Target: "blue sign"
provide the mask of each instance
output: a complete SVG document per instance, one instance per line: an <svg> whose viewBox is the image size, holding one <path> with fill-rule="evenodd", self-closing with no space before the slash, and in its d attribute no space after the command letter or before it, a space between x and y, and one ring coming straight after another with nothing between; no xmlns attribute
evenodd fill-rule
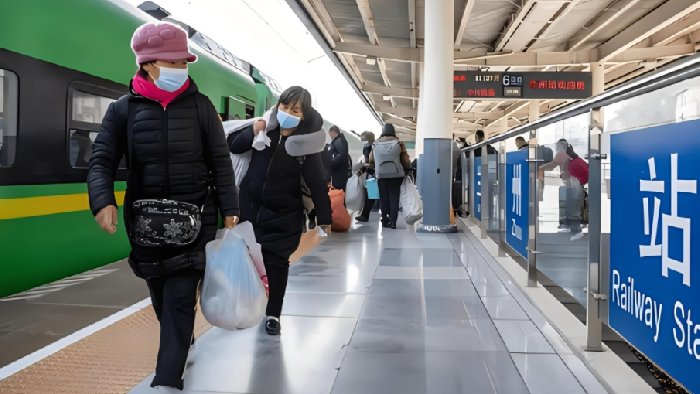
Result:
<svg viewBox="0 0 700 394"><path fill-rule="evenodd" d="M700 120L666 125L611 136L611 198L612 216L611 221L609 321L610 325L656 364L692 392L700 392L700 196L697 191L700 165Z"/></svg>
<svg viewBox="0 0 700 394"><path fill-rule="evenodd" d="M475 157L474 162L475 170L474 168L475 177L475 181L474 179L475 186L473 187L475 212L474 214L477 220L481 221L481 190L482 192L481 183L481 173L482 169L480 157Z"/></svg>
<svg viewBox="0 0 700 394"><path fill-rule="evenodd" d="M529 193L528 170L528 150L519 150L521 151L510 152L506 154L506 205L505 207L506 241L516 252L520 253L523 257L527 257L528 233L528 201Z"/></svg>

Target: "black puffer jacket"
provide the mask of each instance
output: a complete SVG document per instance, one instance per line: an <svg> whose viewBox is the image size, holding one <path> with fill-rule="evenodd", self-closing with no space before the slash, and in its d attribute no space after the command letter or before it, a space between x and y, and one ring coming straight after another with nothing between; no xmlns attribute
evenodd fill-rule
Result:
<svg viewBox="0 0 700 394"><path fill-rule="evenodd" d="M167 198L199 205L203 203L210 183L215 187L214 198L210 198L204 213L203 223L207 228L200 242L183 248L142 248L132 245L132 257L142 260L165 259L194 249L203 251L204 245L216 230L216 205L223 216L238 216L238 194L235 186L232 166L225 139L222 125L211 102L199 92L194 82L190 79L190 86L164 109L161 104L132 92L110 105L102 122L101 130L94 143L87 179L91 210L95 216L105 206L116 205L113 184L117 167L123 156L128 153L127 142L127 120L131 104L134 118L132 133L133 137L130 175L127 184L124 218L128 229L131 223L130 208L133 201L144 198ZM200 130L200 117L203 122L204 130ZM197 106L194 98L201 95Z"/></svg>
<svg viewBox="0 0 700 394"><path fill-rule="evenodd" d="M322 154L325 138L322 129L323 119L314 109L302 120L292 136L286 137L281 136L275 108L265 131L270 139L270 146L260 151L252 148L254 134L252 126L229 136L228 141L231 153L242 154L252 149L251 161L247 172L240 185L240 197L241 221L251 221L255 227L257 241L261 244L264 253L272 253L285 262L297 247L304 227L304 211L301 190L301 176L311 191L319 225L328 225L332 223L329 197L325 180ZM308 146L313 150L301 154L295 151L308 150L304 143L296 143L305 140L309 142Z"/></svg>
<svg viewBox="0 0 700 394"><path fill-rule="evenodd" d="M348 143L344 135L342 133L331 142L331 146L332 168L331 175L333 187L337 189L345 189L349 176L349 150Z"/></svg>

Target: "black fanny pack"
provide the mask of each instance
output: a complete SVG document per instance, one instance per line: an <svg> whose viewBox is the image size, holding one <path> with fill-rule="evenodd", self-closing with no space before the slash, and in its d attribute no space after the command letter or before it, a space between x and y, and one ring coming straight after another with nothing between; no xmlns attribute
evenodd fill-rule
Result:
<svg viewBox="0 0 700 394"><path fill-rule="evenodd" d="M202 214L207 198L201 207L189 203L166 199L142 199L135 201L132 205L132 215L134 219L131 237L131 241L141 246L154 247L172 246L176 247L187 246L196 241L201 231L202 223Z"/></svg>

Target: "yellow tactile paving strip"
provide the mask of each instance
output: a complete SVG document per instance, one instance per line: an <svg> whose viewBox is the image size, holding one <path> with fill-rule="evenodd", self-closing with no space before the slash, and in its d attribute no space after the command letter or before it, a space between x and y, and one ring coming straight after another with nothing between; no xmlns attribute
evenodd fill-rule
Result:
<svg viewBox="0 0 700 394"><path fill-rule="evenodd" d="M77 342L31 366L5 379L0 382L0 393L46 394L51 393L126 393L148 376L154 370L159 341L159 326L152 307L149 306ZM195 327L196 337L211 327L198 312Z"/></svg>
<svg viewBox="0 0 700 394"><path fill-rule="evenodd" d="M126 393L154 371L159 341L159 325L151 305L69 346L5 379L0 381L0 394L33 394L64 393L79 394ZM304 236L298 250L290 260L294 262L318 245L321 240L315 231ZM211 327L198 309L195 325L195 336L198 337Z"/></svg>

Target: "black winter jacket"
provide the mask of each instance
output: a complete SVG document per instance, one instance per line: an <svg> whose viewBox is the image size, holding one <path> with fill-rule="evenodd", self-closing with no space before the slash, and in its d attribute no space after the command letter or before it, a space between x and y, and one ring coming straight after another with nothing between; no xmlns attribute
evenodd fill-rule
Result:
<svg viewBox="0 0 700 394"><path fill-rule="evenodd" d="M134 90L109 106L94 144L87 178L91 212L95 215L105 206L116 205L113 186L118 165L124 155L128 155L127 138L127 120L131 104L134 118L132 132L132 158L126 161L133 164L127 183L124 217L128 230L131 220L131 202L145 198L166 198L201 205L204 201L209 184L215 187L215 194L208 204L203 222L208 227L216 227L214 200L223 216L238 216L238 194L235 186L232 166L225 139L222 125L215 109L209 100L199 92L191 79L189 88L169 104L166 110L157 102L137 94ZM206 239L193 246L182 248L170 248L166 251L161 248L147 248L138 252L147 260L153 258L168 258L193 249L203 250ZM195 102L197 95L201 96L199 109ZM204 130L200 130L200 118L201 114ZM212 228L205 231L212 235ZM202 102L207 104L201 109Z"/></svg>
<svg viewBox="0 0 700 394"><path fill-rule="evenodd" d="M332 164L331 145L327 144L322 154L322 158L324 170L324 179L326 184L331 184L332 177L331 173L332 169Z"/></svg>
<svg viewBox="0 0 700 394"><path fill-rule="evenodd" d="M267 135L270 139L270 146L259 151L252 147L255 135L252 126L232 134L228 138L230 153L239 154L252 150L251 160L247 171L240 185L240 199L241 221L250 221L254 226L257 240L261 245L264 253L272 253L282 261L287 261L290 255L295 251L304 228L304 210L301 189L301 176L311 191L319 225L328 225L332 223L329 197L324 175L322 155L324 135L321 129L324 120L315 110L303 119L291 137L281 137L279 125L276 120L276 109L274 109L266 130ZM321 137L321 145L310 153L292 156L292 150L298 150L296 142Z"/></svg>
<svg viewBox="0 0 700 394"><path fill-rule="evenodd" d="M349 158L349 150L348 143L344 135L341 134L331 142L331 157L332 161L331 166L332 167L331 174L333 187L337 189L345 189L349 176L350 169Z"/></svg>

